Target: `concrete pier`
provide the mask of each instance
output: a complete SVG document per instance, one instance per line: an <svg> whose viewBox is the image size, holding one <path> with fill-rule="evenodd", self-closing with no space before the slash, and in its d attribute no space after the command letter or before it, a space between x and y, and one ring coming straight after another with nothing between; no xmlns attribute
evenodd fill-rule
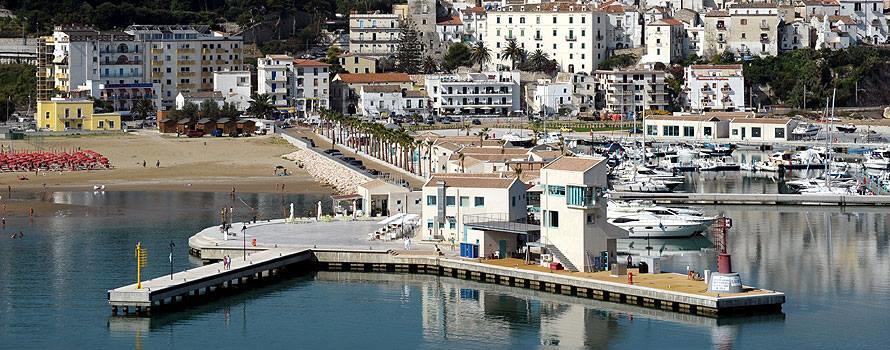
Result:
<svg viewBox="0 0 890 350"><path fill-rule="evenodd" d="M172 276L166 275L142 282L142 289L137 289L136 283L108 291L108 301L112 308L112 314L117 315L120 310L126 315L133 311L137 314L148 314L154 309L163 309L178 303L208 299L213 295L237 286L241 287L251 282L276 277L282 275L281 271L298 264L311 262L313 256L309 250L279 249L271 249L266 251L254 252L244 260L238 255L232 253L232 263L230 269L225 269L220 262L176 273Z"/></svg>

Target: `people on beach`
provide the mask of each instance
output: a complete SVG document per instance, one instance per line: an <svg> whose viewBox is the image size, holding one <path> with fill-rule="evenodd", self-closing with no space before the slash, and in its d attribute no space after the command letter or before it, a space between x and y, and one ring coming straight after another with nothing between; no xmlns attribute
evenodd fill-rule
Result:
<svg viewBox="0 0 890 350"><path fill-rule="evenodd" d="M24 236L23 232L21 230L18 235L19 235L19 238L23 238Z"/></svg>
<svg viewBox="0 0 890 350"><path fill-rule="evenodd" d="M160 162L158 159L156 162L156 167L159 168L160 166Z"/></svg>
<svg viewBox="0 0 890 350"><path fill-rule="evenodd" d="M142 164L145 169L147 163L146 162L144 159Z"/></svg>

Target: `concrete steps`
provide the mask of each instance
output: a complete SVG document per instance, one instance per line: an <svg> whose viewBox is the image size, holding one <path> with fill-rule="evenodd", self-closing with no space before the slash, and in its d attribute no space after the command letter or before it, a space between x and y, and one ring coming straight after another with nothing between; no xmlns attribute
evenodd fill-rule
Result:
<svg viewBox="0 0 890 350"><path fill-rule="evenodd" d="M569 259L557 248L553 245L544 245L547 249L563 266L566 270L575 272L579 271L575 265L571 263Z"/></svg>

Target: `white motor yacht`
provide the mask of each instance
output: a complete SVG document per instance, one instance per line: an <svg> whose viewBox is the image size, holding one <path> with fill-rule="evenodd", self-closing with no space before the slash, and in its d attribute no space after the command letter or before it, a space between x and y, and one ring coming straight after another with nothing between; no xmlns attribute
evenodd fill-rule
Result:
<svg viewBox="0 0 890 350"><path fill-rule="evenodd" d="M628 231L630 238L644 238L649 237L658 238L675 237L679 238L684 237L689 237L704 232L708 226L698 222L686 220L676 216L668 217L663 217L647 212L639 212L612 217L608 218L608 222Z"/></svg>
<svg viewBox="0 0 890 350"><path fill-rule="evenodd" d="M806 138L815 137L821 129L821 127L814 123L799 123L792 131L792 135L799 137Z"/></svg>
<svg viewBox="0 0 890 350"><path fill-rule="evenodd" d="M869 158L863 162L863 166L868 169L879 170L890 170L890 149L883 148L873 150Z"/></svg>

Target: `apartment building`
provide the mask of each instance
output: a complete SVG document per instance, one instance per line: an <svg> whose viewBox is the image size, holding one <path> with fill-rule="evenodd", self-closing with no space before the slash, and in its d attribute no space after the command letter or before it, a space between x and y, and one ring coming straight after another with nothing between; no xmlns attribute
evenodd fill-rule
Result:
<svg viewBox="0 0 890 350"><path fill-rule="evenodd" d="M330 92L331 94L330 102L332 110L349 115L353 115L357 114L359 110L360 98L360 91L363 86L373 86L388 85L397 86L401 89L408 89L412 87L413 83L408 74L402 73L386 73L358 74L340 73L332 80Z"/></svg>
<svg viewBox="0 0 890 350"><path fill-rule="evenodd" d="M540 186L543 191L540 199L542 219L540 225L540 242L567 270L588 272L595 270L594 261L604 251L609 251L610 261L615 256L616 238L627 238L627 232L606 222L607 201L601 196L607 190L607 176L608 168L603 158L572 157L562 156L541 168Z"/></svg>
<svg viewBox="0 0 890 350"><path fill-rule="evenodd" d="M292 96L297 113L303 116L320 114L321 110L325 109L329 109L330 89L330 65L319 61L306 59L294 59L292 75L293 75Z"/></svg>
<svg viewBox="0 0 890 350"><path fill-rule="evenodd" d="M534 88L532 111L536 113L540 113L546 116L559 114L561 109L574 109L573 99L574 91L574 85L569 81L563 81L561 82L549 79L538 79Z"/></svg>
<svg viewBox="0 0 890 350"><path fill-rule="evenodd" d="M453 74L429 75L425 76L425 87L430 99L433 112L439 115L460 115L478 117L486 117L505 116L520 109L519 72L511 72L499 71L478 73L468 72L461 72Z"/></svg>
<svg viewBox="0 0 890 350"><path fill-rule="evenodd" d="M772 3L752 2L731 5L727 11L712 11L704 16L705 32L703 47L705 55L721 54L728 51L741 58L749 58L755 56L777 55L780 17L776 5Z"/></svg>
<svg viewBox="0 0 890 350"><path fill-rule="evenodd" d="M459 12L463 23L464 41L470 44L474 44L478 41L483 41L487 33L487 13L484 7L471 7Z"/></svg>
<svg viewBox="0 0 890 350"><path fill-rule="evenodd" d="M726 111L745 110L745 86L742 64L731 64L729 65L693 65L686 67L684 74L686 102L689 109L693 111Z"/></svg>
<svg viewBox="0 0 890 350"><path fill-rule="evenodd" d="M348 73L359 74L359 73L368 74L377 72L377 58L370 56L364 56L356 54L347 53L339 56L339 62L344 71Z"/></svg>
<svg viewBox="0 0 890 350"><path fill-rule="evenodd" d="M289 73L293 71L294 59L287 55L267 55L266 57L257 59L257 94L268 94L273 105L279 108L286 108L292 104L289 100L291 93L288 88L292 82Z"/></svg>
<svg viewBox="0 0 890 350"><path fill-rule="evenodd" d="M642 23L642 15L638 10L630 6L613 1L600 6L600 10L606 14L609 24L606 35L609 50L642 47L644 29Z"/></svg>
<svg viewBox="0 0 890 350"><path fill-rule="evenodd" d="M849 16L855 23L855 28L852 32L855 42L861 42L872 45L886 44L890 41L888 37L888 25L884 13L884 4L883 0L838 0L839 4L838 16Z"/></svg>
<svg viewBox="0 0 890 350"><path fill-rule="evenodd" d="M597 94L602 96L603 107L606 112L630 116L631 114L640 115L644 109L655 110L667 110L669 103L664 71L645 69L616 69L612 70L599 70L595 72Z"/></svg>
<svg viewBox="0 0 890 350"><path fill-rule="evenodd" d="M607 55L609 20L605 13L592 6L576 4L555 2L551 3L516 5L507 5L488 12L486 22L487 34L484 39L486 46L494 52L500 53L510 40L515 40L518 45L530 53L540 49L559 64L561 70L568 72L592 72ZM509 59L498 55L493 55L492 63L505 67L510 67L511 63Z"/></svg>
<svg viewBox="0 0 890 350"><path fill-rule="evenodd" d="M653 21L646 25L646 44L647 52L642 61L648 63L662 63L667 65L685 58L686 36L683 23L677 19L671 18L666 18L659 20Z"/></svg>
<svg viewBox="0 0 890 350"><path fill-rule="evenodd" d="M232 104L240 111L246 111L251 100L252 87L251 80L251 72L247 71L221 71L213 73L213 77L214 85L213 90L222 94L224 98L224 102Z"/></svg>
<svg viewBox="0 0 890 350"><path fill-rule="evenodd" d="M779 48L780 52L785 52L802 48L807 48L811 47L811 28L809 23L805 20L801 18L795 18L788 21L783 21L780 25L780 37Z"/></svg>
<svg viewBox="0 0 890 350"><path fill-rule="evenodd" d="M219 32L211 31L209 26L199 25L131 25L124 31L134 37L136 42L142 42L148 68L148 77L152 83L158 85L158 92L163 108L171 108L179 92L209 91L213 89L213 72L222 71L234 71L243 69L243 58L242 53L243 41L240 36L232 36Z"/></svg>
<svg viewBox="0 0 890 350"><path fill-rule="evenodd" d="M349 16L349 52L353 54L376 57L384 57L393 55L397 51L400 35L400 22L401 18L398 14L390 13L383 13L361 14L354 13Z"/></svg>

